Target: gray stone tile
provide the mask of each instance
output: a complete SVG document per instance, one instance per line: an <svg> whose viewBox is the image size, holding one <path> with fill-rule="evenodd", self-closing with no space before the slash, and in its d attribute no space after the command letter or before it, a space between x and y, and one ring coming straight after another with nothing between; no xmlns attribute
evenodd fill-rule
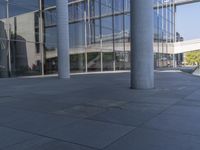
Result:
<svg viewBox="0 0 200 150"><path fill-rule="evenodd" d="M0 123L8 122L12 120L16 120L16 118L14 117L17 112L17 111L12 109L0 107L0 116L1 120L0 118Z"/></svg>
<svg viewBox="0 0 200 150"><path fill-rule="evenodd" d="M38 147L37 146L37 150L96 150L94 149L78 145L65 142L53 141L52 142L46 143ZM27 150L29 150L28 148ZM35 150L34 148L33 150Z"/></svg>
<svg viewBox="0 0 200 150"><path fill-rule="evenodd" d="M172 97L170 98L166 97L162 97L160 94L160 97L158 92L157 96L153 96L143 97L141 94L141 96L136 98L132 101L137 102L143 103L141 102L148 104L148 103L153 104L161 104L168 105L172 105L178 102L179 101L183 100L180 98L174 97L176 98Z"/></svg>
<svg viewBox="0 0 200 150"><path fill-rule="evenodd" d="M47 98L41 97L35 97L33 98L19 101L15 101L13 102L0 104L1 107L9 107L17 109L28 110L40 112L45 112L50 113L64 109L68 108L70 105L67 103L60 103L50 97L45 97Z"/></svg>
<svg viewBox="0 0 200 150"><path fill-rule="evenodd" d="M34 112L24 111L19 109L15 109L6 107L2 107L1 105L0 110L0 124L10 122L15 122L17 120L21 120L25 118L30 117L36 114Z"/></svg>
<svg viewBox="0 0 200 150"><path fill-rule="evenodd" d="M158 98L172 99L176 100L179 99L183 99L187 94L186 95L183 91L183 93L179 93L179 92L172 90L168 90L170 91L160 91L156 93L155 94L153 97L156 98L160 99Z"/></svg>
<svg viewBox="0 0 200 150"><path fill-rule="evenodd" d="M73 118L68 116L61 116L50 114L46 114L34 112L23 112L28 114L22 119L17 120L4 123L5 126L21 130L36 133L41 133L46 131L47 130L51 130L62 127L73 122L78 120L77 118Z"/></svg>
<svg viewBox="0 0 200 150"><path fill-rule="evenodd" d="M15 97L9 96L10 94L6 94L9 95L7 96L3 95L5 96L0 96L0 105L4 103L18 102L22 100L20 99Z"/></svg>
<svg viewBox="0 0 200 150"><path fill-rule="evenodd" d="M55 114L64 115L68 115L76 117L80 117L84 118L96 115L97 114L105 111L106 110L100 107L98 107L91 105L75 105L73 106L72 106L66 109L61 110L54 112Z"/></svg>
<svg viewBox="0 0 200 150"><path fill-rule="evenodd" d="M196 90L196 91L186 97L185 99L189 99L196 100L200 101L200 90Z"/></svg>
<svg viewBox="0 0 200 150"><path fill-rule="evenodd" d="M193 106L200 107L200 101L196 100L185 100L178 102L177 105L188 106Z"/></svg>
<svg viewBox="0 0 200 150"><path fill-rule="evenodd" d="M18 143L23 142L29 139L35 138L35 136L27 133L22 132L12 129L4 127L0 127L0 148L4 149L2 148L13 145Z"/></svg>
<svg viewBox="0 0 200 150"><path fill-rule="evenodd" d="M153 104L145 104L131 103L131 104L123 107L126 109L118 109L116 108L110 109L107 111L96 115L92 117L91 118L91 119L96 120L107 122L110 122L118 124L133 126L138 126L149 120L157 115L164 109L166 108L166 106Z"/></svg>
<svg viewBox="0 0 200 150"><path fill-rule="evenodd" d="M101 149L110 144L122 136L134 129L133 127L129 127L125 126L112 124L88 120L81 120L65 126L66 127L55 129L54 131L45 133L48 137L52 137L79 144L92 147Z"/></svg>
<svg viewBox="0 0 200 150"><path fill-rule="evenodd" d="M97 100L91 100L88 102L87 103L88 105L92 105L93 106L107 108L118 107L119 108L128 103L128 102L123 100L109 99L101 99Z"/></svg>
<svg viewBox="0 0 200 150"><path fill-rule="evenodd" d="M155 129L163 130L166 131L170 131L182 133L197 135L200 135L200 125L199 127L200 121L200 116L198 115L185 115L164 113L164 114L161 115L153 119L144 125L144 127Z"/></svg>
<svg viewBox="0 0 200 150"><path fill-rule="evenodd" d="M4 147L4 150L38 150L38 146L39 147L53 141L52 139L41 137L37 136L31 139L28 139L24 141L16 143L17 144L10 145L6 147Z"/></svg>
<svg viewBox="0 0 200 150"><path fill-rule="evenodd" d="M66 142L58 141L53 139L42 137L36 136L38 137L36 137L32 139L21 142L18 143L10 146L5 147L4 150L95 150L90 148L78 145Z"/></svg>
<svg viewBox="0 0 200 150"><path fill-rule="evenodd" d="M178 104L176 105L175 105L171 107L163 113L165 114L169 114L181 116L185 117L189 116L187 117L199 117L200 111L200 107L199 107L195 105L182 105Z"/></svg>
<svg viewBox="0 0 200 150"><path fill-rule="evenodd" d="M171 132L166 132L155 130L146 129L142 128L137 128L132 132L119 140L113 144L104 149L105 150L199 150L200 144L200 137L193 136L189 135L178 134Z"/></svg>
<svg viewBox="0 0 200 150"><path fill-rule="evenodd" d="M145 103L129 103L121 107L124 109L129 110L135 113L155 113L155 114L159 113L163 111L169 107L169 105L163 104L146 103ZM162 99L159 100L162 101Z"/></svg>

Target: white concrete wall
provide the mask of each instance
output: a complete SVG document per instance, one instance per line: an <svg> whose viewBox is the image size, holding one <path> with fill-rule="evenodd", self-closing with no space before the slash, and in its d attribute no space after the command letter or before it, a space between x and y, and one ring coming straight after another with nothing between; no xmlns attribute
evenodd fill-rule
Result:
<svg viewBox="0 0 200 150"><path fill-rule="evenodd" d="M200 50L200 39L195 39L197 40L191 40L182 42L178 42L174 43L174 54L183 53L193 51Z"/></svg>
<svg viewBox="0 0 200 150"><path fill-rule="evenodd" d="M27 13L20 15L19 14L16 18L17 34L18 38L17 47L18 52L17 53L16 51L17 55L16 57L19 59L25 57L26 57L28 62L28 65L30 68L34 65L32 64L36 64L37 60L41 60L41 53L37 53L36 51L35 38L35 24L34 13L32 12L28 13ZM0 20L3 21L7 24L6 25L10 27L11 33L14 33L15 27L14 19L15 17L10 17L12 18ZM26 54L25 52L23 53L20 52L22 49L26 51Z"/></svg>
<svg viewBox="0 0 200 150"><path fill-rule="evenodd" d="M193 3L198 2L200 2L200 0L175 0L175 5L181 5Z"/></svg>

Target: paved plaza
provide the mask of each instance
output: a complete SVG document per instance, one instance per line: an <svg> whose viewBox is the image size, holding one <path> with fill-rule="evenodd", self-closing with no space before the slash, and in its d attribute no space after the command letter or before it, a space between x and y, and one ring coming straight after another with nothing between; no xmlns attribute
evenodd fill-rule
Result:
<svg viewBox="0 0 200 150"><path fill-rule="evenodd" d="M151 90L132 90L129 88L130 78L128 73L81 75L72 76L72 80L59 80L55 77L41 78L30 78L0 79L0 150L200 150L200 77L198 77L179 72L155 72L156 84L156 88Z"/></svg>

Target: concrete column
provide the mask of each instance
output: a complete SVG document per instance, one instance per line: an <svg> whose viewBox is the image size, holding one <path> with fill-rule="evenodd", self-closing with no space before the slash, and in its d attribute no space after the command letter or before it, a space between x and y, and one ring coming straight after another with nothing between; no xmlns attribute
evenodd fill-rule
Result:
<svg viewBox="0 0 200 150"><path fill-rule="evenodd" d="M57 36L58 42L57 40L58 46L58 74L60 79L66 79L70 78L70 66L69 49L69 32L68 15L68 0L56 0L57 24ZM52 36L54 36L53 34Z"/></svg>
<svg viewBox="0 0 200 150"><path fill-rule="evenodd" d="M136 89L149 89L154 88L154 75L153 46L153 0L131 0L131 53L131 88Z"/></svg>

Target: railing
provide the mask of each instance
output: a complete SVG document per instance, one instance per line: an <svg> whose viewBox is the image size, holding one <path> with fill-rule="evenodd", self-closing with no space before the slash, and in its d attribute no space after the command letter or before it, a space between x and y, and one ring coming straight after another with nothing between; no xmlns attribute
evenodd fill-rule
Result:
<svg viewBox="0 0 200 150"><path fill-rule="evenodd" d="M191 74L196 75L200 76L200 65L198 65L194 70L195 71Z"/></svg>

